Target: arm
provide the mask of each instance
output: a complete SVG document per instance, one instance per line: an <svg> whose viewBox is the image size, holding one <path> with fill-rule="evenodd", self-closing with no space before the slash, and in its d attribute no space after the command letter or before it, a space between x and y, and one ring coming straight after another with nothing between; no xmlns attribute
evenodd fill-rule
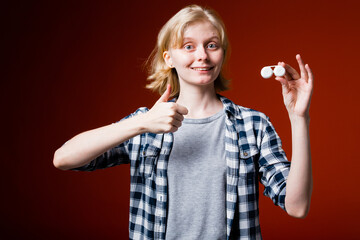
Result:
<svg viewBox="0 0 360 240"><path fill-rule="evenodd" d="M87 164L94 159L108 150L133 137L144 132L145 129L140 119L140 115L121 121L117 123L95 129L81 133L71 139L55 152L53 162L54 166L62 170L67 170L83 166Z"/></svg>
<svg viewBox="0 0 360 240"><path fill-rule="evenodd" d="M288 112L291 123L292 135L292 157L290 170L286 186L285 208L290 216L300 218L304 218L307 214L309 210L313 183L311 161L309 129L309 111L310 103L313 87L313 75L309 66L304 64L299 54L296 57L299 64L301 75L298 74L296 70L284 63L278 63L286 68L287 74L283 77L276 77L276 80L281 81L283 93L284 102Z"/></svg>
<svg viewBox="0 0 360 240"><path fill-rule="evenodd" d="M309 210L311 197L313 180L312 178L311 155L310 148L309 125L309 118L291 116L292 142L292 157L290 170L287 182L285 205L288 214L294 217L302 218L306 216Z"/></svg>
<svg viewBox="0 0 360 240"><path fill-rule="evenodd" d="M167 103L171 90L169 85L165 92L150 110L144 114L140 114L128 119L126 119L117 123L81 133L70 140L55 152L53 162L54 166L63 170L67 170L86 165L98 156L110 149L124 142L137 135L147 132L160 133L176 131L181 125L181 121L183 120L183 115L187 114L187 109L184 107L175 103Z"/></svg>

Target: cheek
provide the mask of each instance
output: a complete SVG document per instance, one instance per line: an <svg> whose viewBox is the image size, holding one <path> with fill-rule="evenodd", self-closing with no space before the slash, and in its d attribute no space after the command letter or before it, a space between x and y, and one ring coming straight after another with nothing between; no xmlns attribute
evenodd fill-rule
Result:
<svg viewBox="0 0 360 240"><path fill-rule="evenodd" d="M179 67L186 67L191 61L191 55L189 54L185 54L180 51L182 50L176 49L172 51L171 54L172 61L174 66Z"/></svg>
<svg viewBox="0 0 360 240"><path fill-rule="evenodd" d="M219 51L220 52L213 53L211 57L211 60L214 64L221 65L223 64L224 56L223 52Z"/></svg>
<svg viewBox="0 0 360 240"><path fill-rule="evenodd" d="M182 67L188 65L189 61L190 62L188 58L183 56L178 56L175 58L173 58L174 65L179 66L177 67Z"/></svg>

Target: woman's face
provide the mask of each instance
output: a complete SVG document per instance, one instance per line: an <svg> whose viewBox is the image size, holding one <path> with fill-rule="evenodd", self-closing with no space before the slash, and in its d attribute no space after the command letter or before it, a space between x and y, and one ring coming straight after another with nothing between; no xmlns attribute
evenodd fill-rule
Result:
<svg viewBox="0 0 360 240"><path fill-rule="evenodd" d="M212 84L218 76L222 67L224 56L224 52L222 47L217 29L208 21L200 21L189 25L184 31L183 42L181 48L170 48L169 51L165 51L163 56L168 65L175 67L180 82L180 86L189 85L207 85Z"/></svg>

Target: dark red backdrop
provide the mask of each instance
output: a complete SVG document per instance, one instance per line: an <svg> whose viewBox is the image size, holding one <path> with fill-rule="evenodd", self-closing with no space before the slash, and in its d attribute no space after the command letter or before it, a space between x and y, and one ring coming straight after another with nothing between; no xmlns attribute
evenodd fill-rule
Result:
<svg viewBox="0 0 360 240"><path fill-rule="evenodd" d="M316 77L315 89L311 110L311 136L313 159L314 189L310 214L305 220L291 219L282 210L273 206L270 200L261 196L261 220L263 236L267 239L353 239L360 235L358 224L359 196L356 184L360 166L357 151L359 144L359 77L357 73L359 65L360 20L357 1L263 1L118 1L103 3L99 1L30 1L13 1L11 5L2 5L1 16L3 24L1 54L3 59L1 89L2 116L1 123L2 170L1 175L1 239L126 239L128 234L129 180L129 166L121 166L89 173L82 173L57 170L52 166L53 152L68 139L80 132L117 121L140 106L151 106L159 96L144 89L146 74L142 69L142 63L150 53L156 41L157 32L166 21L181 8L191 3L206 5L216 9L223 18L228 29L232 50L229 66L229 76L232 80L232 90L222 93L237 103L262 111L269 115L284 143L285 150L291 157L291 144L290 127L286 112L283 106L280 85L274 80L265 80L260 77L259 71L263 66L285 61L296 67L295 54L301 53L305 61L311 65Z"/></svg>

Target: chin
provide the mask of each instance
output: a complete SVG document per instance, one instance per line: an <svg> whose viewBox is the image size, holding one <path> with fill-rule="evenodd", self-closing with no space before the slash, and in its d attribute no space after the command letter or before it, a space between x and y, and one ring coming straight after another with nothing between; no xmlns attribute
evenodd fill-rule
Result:
<svg viewBox="0 0 360 240"><path fill-rule="evenodd" d="M208 76L189 76L186 78L179 78L186 84L201 86L204 86L212 84L213 85L217 77L206 75ZM186 79L188 80L185 80Z"/></svg>
<svg viewBox="0 0 360 240"><path fill-rule="evenodd" d="M202 80L194 82L194 84L204 86L209 85L213 85L213 84L215 80Z"/></svg>

